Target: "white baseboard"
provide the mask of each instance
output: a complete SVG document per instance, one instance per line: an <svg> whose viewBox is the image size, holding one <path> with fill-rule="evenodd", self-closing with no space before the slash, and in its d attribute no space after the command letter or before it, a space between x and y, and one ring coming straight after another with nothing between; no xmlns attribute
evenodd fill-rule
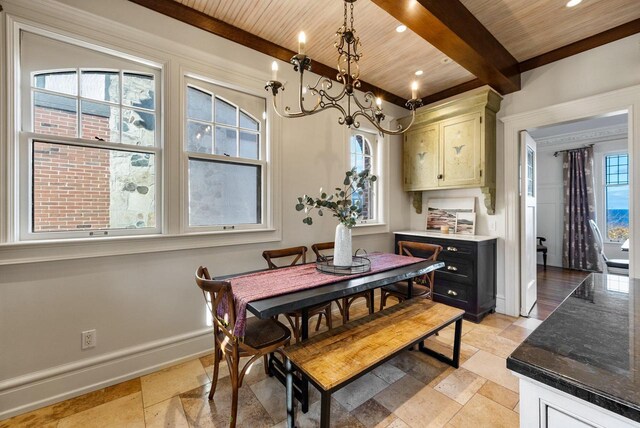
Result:
<svg viewBox="0 0 640 428"><path fill-rule="evenodd" d="M7 418L128 380L160 369L172 365L210 353L213 347L212 329L208 328L151 342L103 355L5 380L0 382L0 420Z"/></svg>

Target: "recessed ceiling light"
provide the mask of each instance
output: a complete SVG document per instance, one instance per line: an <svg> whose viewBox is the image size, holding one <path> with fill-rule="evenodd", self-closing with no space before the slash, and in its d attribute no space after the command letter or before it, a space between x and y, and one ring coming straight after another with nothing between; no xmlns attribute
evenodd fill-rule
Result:
<svg viewBox="0 0 640 428"><path fill-rule="evenodd" d="M423 70L417 70L415 73L416 76L421 76L423 74Z"/></svg>
<svg viewBox="0 0 640 428"><path fill-rule="evenodd" d="M396 27L396 31L399 33L401 33L407 30L407 27L404 25L398 25L400 26Z"/></svg>
<svg viewBox="0 0 640 428"><path fill-rule="evenodd" d="M570 0L566 3L566 7L572 7L576 6L582 2L582 0Z"/></svg>

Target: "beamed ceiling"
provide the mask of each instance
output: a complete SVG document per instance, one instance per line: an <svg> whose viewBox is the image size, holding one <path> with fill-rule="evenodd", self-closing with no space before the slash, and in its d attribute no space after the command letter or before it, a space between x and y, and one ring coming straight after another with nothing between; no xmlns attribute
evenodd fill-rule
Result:
<svg viewBox="0 0 640 428"><path fill-rule="evenodd" d="M387 100L402 106L410 94L410 81L418 79L423 100L428 103L486 84L503 94L520 90L520 73L630 35L640 32L640 8L637 0L585 0L574 8L565 8L565 0L358 0L355 4L355 27L362 44L361 74L364 90L372 90ZM297 49L297 34L304 30L307 36L307 53L313 60L313 71L334 79L337 54L333 45L335 32L343 21L343 0L129 0L151 9L252 48L287 62ZM402 34L394 31L401 23L410 28ZM425 73L418 78L414 74L417 69Z"/></svg>

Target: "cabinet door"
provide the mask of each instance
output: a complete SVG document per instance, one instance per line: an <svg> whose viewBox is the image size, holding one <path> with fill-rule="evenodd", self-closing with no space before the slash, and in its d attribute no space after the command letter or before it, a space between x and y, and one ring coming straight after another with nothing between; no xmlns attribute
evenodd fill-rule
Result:
<svg viewBox="0 0 640 428"><path fill-rule="evenodd" d="M408 191L411 190L424 190L433 189L438 187L438 149L439 137L438 132L440 128L436 125L429 126L413 129L405 134L404 149L404 189Z"/></svg>
<svg viewBox="0 0 640 428"><path fill-rule="evenodd" d="M481 124L481 113L457 117L441 123L441 135L442 143L440 169L443 178L439 182L439 187L481 186L481 155L482 151Z"/></svg>

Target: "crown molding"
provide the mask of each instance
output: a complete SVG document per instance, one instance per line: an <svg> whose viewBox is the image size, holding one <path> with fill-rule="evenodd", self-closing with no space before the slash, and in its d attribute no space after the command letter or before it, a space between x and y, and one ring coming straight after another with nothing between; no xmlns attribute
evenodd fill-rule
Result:
<svg viewBox="0 0 640 428"><path fill-rule="evenodd" d="M539 147L542 148L552 146L577 143L582 144L587 144L598 143L622 139L626 139L628 136L628 132L627 125L613 125L609 126L570 133L561 134L549 137L535 139Z"/></svg>

